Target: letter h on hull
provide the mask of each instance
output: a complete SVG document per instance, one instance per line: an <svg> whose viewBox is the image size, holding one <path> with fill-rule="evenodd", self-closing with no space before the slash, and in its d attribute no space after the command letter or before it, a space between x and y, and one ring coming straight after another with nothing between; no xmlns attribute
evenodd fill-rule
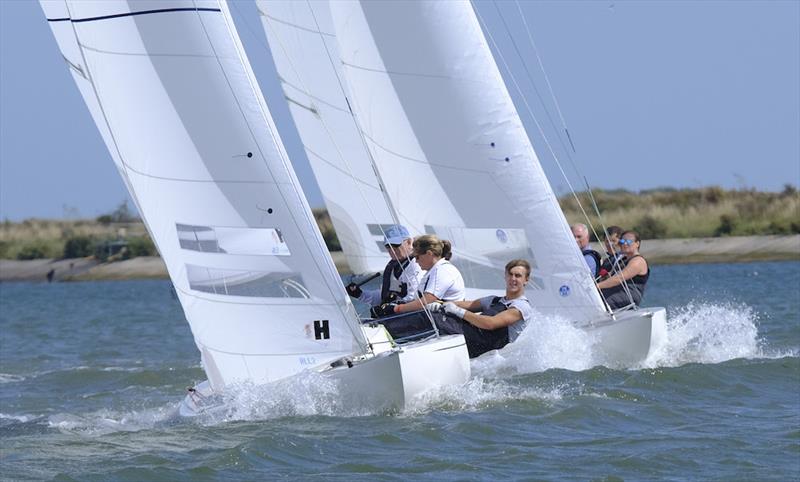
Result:
<svg viewBox="0 0 800 482"><path fill-rule="evenodd" d="M330 339L329 320L315 320L314 325L315 339L319 340L324 339Z"/></svg>

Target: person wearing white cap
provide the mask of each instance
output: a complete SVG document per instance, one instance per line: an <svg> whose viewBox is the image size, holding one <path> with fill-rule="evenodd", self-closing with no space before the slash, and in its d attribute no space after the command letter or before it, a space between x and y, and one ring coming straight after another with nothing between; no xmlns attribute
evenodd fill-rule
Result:
<svg viewBox="0 0 800 482"><path fill-rule="evenodd" d="M388 306L393 308L394 304L407 302L413 300L424 272L411 256L413 251L412 238L407 228L398 224L387 227L384 231L384 244L391 259L388 263L383 273L381 289L363 290L355 283L350 283L346 288L349 295L371 306L371 313L375 318L392 314Z"/></svg>

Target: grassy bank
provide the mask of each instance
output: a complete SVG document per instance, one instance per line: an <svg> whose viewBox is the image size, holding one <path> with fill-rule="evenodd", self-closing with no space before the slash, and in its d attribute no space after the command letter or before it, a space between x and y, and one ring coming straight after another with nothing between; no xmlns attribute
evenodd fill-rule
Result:
<svg viewBox="0 0 800 482"><path fill-rule="evenodd" d="M800 194L793 186L788 186L780 193L749 190L725 190L718 187L695 189L659 189L635 193L624 190L595 190L591 193L602 214L605 225L619 225L626 229L635 229L646 239L695 238L730 236L800 234ZM32 219L17 223L6 221L0 225L0 259L72 258L90 256L104 260L110 256L122 259L156 254L155 249L142 223L128 212L127 205L123 204L113 212L93 220L42 220ZM314 215L330 251L340 250L340 246L327 212L323 209L314 209ZM574 196L562 196L561 205L569 222L586 222ZM590 193L578 193L578 197L598 232L601 228L593 209Z"/></svg>
<svg viewBox="0 0 800 482"><path fill-rule="evenodd" d="M618 225L626 229L635 229L645 239L697 238L703 237L800 234L800 193L792 186L787 185L783 191L778 193L749 190L727 190L717 187L694 189L658 189L636 193L624 190L593 190L591 194L601 213L605 226ZM562 208L569 222L586 222L574 196L566 196L561 199ZM598 231L601 225L594 211L591 197L588 192L578 193L578 198Z"/></svg>

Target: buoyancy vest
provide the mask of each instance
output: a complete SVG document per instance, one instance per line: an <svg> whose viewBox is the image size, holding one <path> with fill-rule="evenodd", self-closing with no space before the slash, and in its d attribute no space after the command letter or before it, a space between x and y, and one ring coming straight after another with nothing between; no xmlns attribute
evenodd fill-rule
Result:
<svg viewBox="0 0 800 482"><path fill-rule="evenodd" d="M441 313L437 313L434 319L441 334L464 334L469 356L471 359L489 351L502 348L509 343L509 331L508 327L504 327L493 330L485 330L477 327L459 318ZM493 316L509 308L500 300L503 298L495 296L492 300L487 309L482 312L483 315L489 316Z"/></svg>
<svg viewBox="0 0 800 482"><path fill-rule="evenodd" d="M392 302L404 297L408 294L408 286L406 282L401 282L400 279L405 269L409 265L410 260L406 259L401 262L397 260L391 259L387 265L383 274L381 292L381 304Z"/></svg>
<svg viewBox="0 0 800 482"><path fill-rule="evenodd" d="M594 277L597 277L599 273L601 265L601 255L596 251L592 249L587 247L581 251L584 256L591 255L595 261L595 268L594 273L592 273Z"/></svg>
<svg viewBox="0 0 800 482"><path fill-rule="evenodd" d="M603 296L611 309L614 310L628 306L632 301L635 305L639 306L643 297L645 286L649 278L651 272L648 264L648 271L643 275L637 275L626 281L626 286L620 285L601 290ZM619 266L618 271L622 271L627 264L631 260L640 255L635 255L629 259L625 258L619 262Z"/></svg>

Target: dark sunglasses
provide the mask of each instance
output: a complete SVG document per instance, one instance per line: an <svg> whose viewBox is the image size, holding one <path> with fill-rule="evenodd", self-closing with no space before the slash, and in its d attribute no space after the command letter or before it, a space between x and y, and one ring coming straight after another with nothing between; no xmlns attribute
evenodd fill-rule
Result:
<svg viewBox="0 0 800 482"><path fill-rule="evenodd" d="M622 246L626 245L630 245L634 244L635 240L627 239L620 239L618 243L618 244Z"/></svg>
<svg viewBox="0 0 800 482"><path fill-rule="evenodd" d="M388 244L384 246L386 247L390 247L394 249L397 249L401 247L403 245L401 244Z"/></svg>

